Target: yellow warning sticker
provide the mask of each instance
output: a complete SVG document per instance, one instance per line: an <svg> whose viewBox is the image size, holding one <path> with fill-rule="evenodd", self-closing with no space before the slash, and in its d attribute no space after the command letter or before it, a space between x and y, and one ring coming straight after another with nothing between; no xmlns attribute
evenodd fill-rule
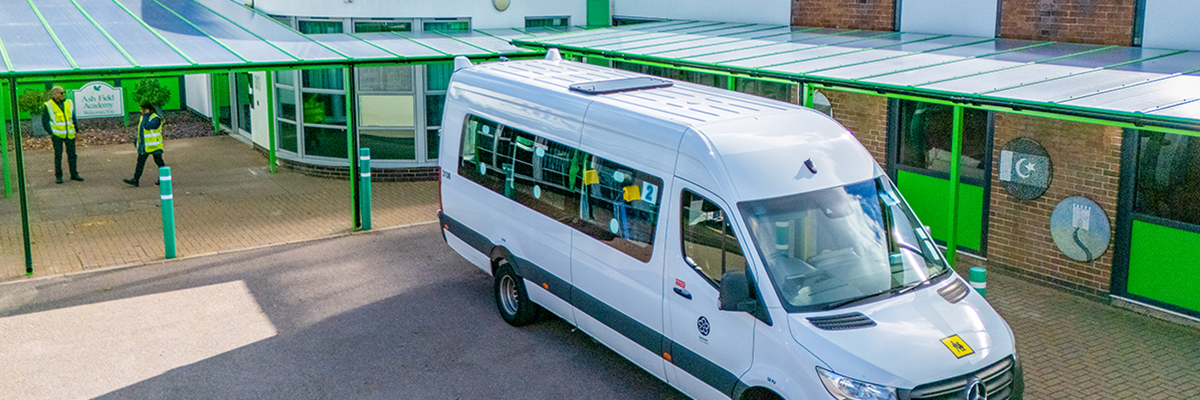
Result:
<svg viewBox="0 0 1200 400"><path fill-rule="evenodd" d="M583 183L585 185L595 184L599 183L599 176L597 170L587 170L584 172Z"/></svg>
<svg viewBox="0 0 1200 400"><path fill-rule="evenodd" d="M942 339L941 341L958 359L974 353L973 351L965 341L957 335L955 335Z"/></svg>

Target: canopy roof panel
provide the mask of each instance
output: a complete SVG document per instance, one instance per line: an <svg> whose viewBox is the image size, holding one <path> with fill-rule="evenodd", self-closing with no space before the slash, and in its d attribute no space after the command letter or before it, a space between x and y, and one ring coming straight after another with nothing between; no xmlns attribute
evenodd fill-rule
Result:
<svg viewBox="0 0 1200 400"><path fill-rule="evenodd" d="M627 60L651 62L826 85L914 98L1023 109L1175 129L1200 130L1200 52L977 37L688 21L664 21L651 24L632 25L565 34L511 38L516 44Z"/></svg>
<svg viewBox="0 0 1200 400"><path fill-rule="evenodd" d="M508 40L542 34L583 33L576 28L511 29L488 32L384 34L302 34L236 0L19 0L8 2L0 16L0 77L34 78L67 75L108 75L165 71L180 72L235 68L265 68L414 61L450 60L459 55L486 57L532 55L537 51L515 46ZM721 25L707 22L670 21L661 28L681 28ZM725 27L732 31L747 24Z"/></svg>

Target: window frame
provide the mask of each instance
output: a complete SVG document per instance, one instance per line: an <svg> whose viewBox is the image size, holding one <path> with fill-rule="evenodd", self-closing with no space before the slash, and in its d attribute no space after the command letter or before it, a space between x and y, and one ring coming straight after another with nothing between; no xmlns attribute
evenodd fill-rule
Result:
<svg viewBox="0 0 1200 400"><path fill-rule="evenodd" d="M732 236L734 243L742 253L743 263L742 267L746 274L750 276L750 260L735 226L731 220L732 216L721 204L694 190L682 187L679 191L679 210L677 214L680 220L680 254L683 262L701 277L716 289L720 290L720 282L709 277L699 266L692 262L687 251L687 245L688 239L686 234L688 221L684 214L686 208L691 205L685 204L686 195L690 194L692 200L700 199L715 206L722 216L722 237ZM723 261L721 275L729 271ZM721 253L726 253L726 244L722 241Z"/></svg>

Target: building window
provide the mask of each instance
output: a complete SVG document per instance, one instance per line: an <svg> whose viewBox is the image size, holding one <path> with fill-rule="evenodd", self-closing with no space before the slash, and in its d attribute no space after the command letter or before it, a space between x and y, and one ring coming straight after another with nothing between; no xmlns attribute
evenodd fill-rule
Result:
<svg viewBox="0 0 1200 400"><path fill-rule="evenodd" d="M946 173L950 172L953 106L910 101L901 101L899 124L900 131L899 154L898 163L903 166ZM988 149L988 116L986 111L974 109L965 109L960 168L962 177L980 181L984 180L985 160Z"/></svg>
<svg viewBox="0 0 1200 400"><path fill-rule="evenodd" d="M457 32L467 31L470 30L470 18L443 19L439 18L437 19L431 19L422 21L422 31Z"/></svg>
<svg viewBox="0 0 1200 400"><path fill-rule="evenodd" d="M569 16L553 16L549 17L525 17L525 28L570 28L569 20Z"/></svg>
<svg viewBox="0 0 1200 400"><path fill-rule="evenodd" d="M425 67L426 71L425 88L424 92L426 108L426 144L427 158L433 160L438 158L439 138L439 131L441 127L447 88L453 71L453 64L448 62L427 64Z"/></svg>
<svg viewBox="0 0 1200 400"><path fill-rule="evenodd" d="M417 96L414 86L414 66L399 66L375 67L358 68L358 101L360 146L372 149L372 158L382 160L416 160L417 105L415 101Z"/></svg>
<svg viewBox="0 0 1200 400"><path fill-rule="evenodd" d="M411 20L355 20L353 23L355 33L397 32L411 32L413 29L413 24Z"/></svg>
<svg viewBox="0 0 1200 400"><path fill-rule="evenodd" d="M343 22L340 20L318 20L300 19L298 22L298 29L301 33L310 34L330 34L343 33Z"/></svg>
<svg viewBox="0 0 1200 400"><path fill-rule="evenodd" d="M1182 135L1143 131L1139 131L1139 136L1134 205L1134 212L1174 221L1200 226L1200 138Z"/></svg>
<svg viewBox="0 0 1200 400"><path fill-rule="evenodd" d="M612 16L612 26L618 26L629 25L653 22L662 21L662 19L648 18L640 17L618 16Z"/></svg>

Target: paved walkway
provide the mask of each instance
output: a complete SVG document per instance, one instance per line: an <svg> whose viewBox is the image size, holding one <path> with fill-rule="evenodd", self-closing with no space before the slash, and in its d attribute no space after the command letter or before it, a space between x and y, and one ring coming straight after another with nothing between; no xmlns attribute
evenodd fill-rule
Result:
<svg viewBox="0 0 1200 400"><path fill-rule="evenodd" d="M269 174L264 157L239 140L228 136L167 141L165 158L173 173L177 235L177 257L184 257L327 237L350 232L350 181L312 177L284 170ZM25 155L30 214L34 276L54 275L106 267L152 262L164 258L159 191L153 184L158 172L150 159L140 187L132 188L120 180L131 177L137 154L130 144L80 148L79 172L87 181L54 184L52 154L48 151L29 151ZM373 227L379 228L433 221L437 207L437 190L435 182L379 183L373 184ZM14 187L13 197L0 200L0 280L22 279L25 270L18 197Z"/></svg>

